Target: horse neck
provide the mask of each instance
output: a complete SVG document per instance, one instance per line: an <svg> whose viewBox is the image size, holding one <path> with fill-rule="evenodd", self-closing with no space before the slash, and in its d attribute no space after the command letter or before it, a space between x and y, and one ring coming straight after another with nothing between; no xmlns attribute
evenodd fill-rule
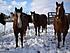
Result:
<svg viewBox="0 0 70 53"><path fill-rule="evenodd" d="M65 14L64 12L61 16L61 20L63 20L65 15Z"/></svg>

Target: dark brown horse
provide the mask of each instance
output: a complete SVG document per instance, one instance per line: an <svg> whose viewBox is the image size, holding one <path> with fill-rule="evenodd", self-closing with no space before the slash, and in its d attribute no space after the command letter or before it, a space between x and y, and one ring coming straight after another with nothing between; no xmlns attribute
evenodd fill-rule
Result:
<svg viewBox="0 0 70 53"><path fill-rule="evenodd" d="M28 18L28 29L30 29L29 24L29 23L33 23L32 20L31 15L29 15L25 13L23 13L24 16Z"/></svg>
<svg viewBox="0 0 70 53"><path fill-rule="evenodd" d="M5 16L2 12L0 15L0 23L4 25L4 35L5 33L5 29L6 25Z"/></svg>
<svg viewBox="0 0 70 53"><path fill-rule="evenodd" d="M6 23L6 19L10 17L8 16L3 13L1 13L0 16L0 23L4 25L4 35L5 33Z"/></svg>
<svg viewBox="0 0 70 53"><path fill-rule="evenodd" d="M61 35L62 32L63 34L63 45L64 47L65 38L68 32L69 26L68 19L65 14L65 10L63 4L63 2L60 4L59 5L57 1L56 3L56 7L57 5L56 10L56 15L54 19L54 25L55 35L57 34L58 40L58 48L60 48ZM57 36L55 36L55 37L56 37Z"/></svg>
<svg viewBox="0 0 70 53"><path fill-rule="evenodd" d="M25 15L28 17L28 23L33 23L32 20L31 15L27 15L29 14ZM28 29L30 29L29 24L28 25Z"/></svg>
<svg viewBox="0 0 70 53"><path fill-rule="evenodd" d="M15 37L16 43L16 47L18 47L18 35L20 32L21 40L21 47L23 47L23 38L26 34L26 32L28 24L28 18L24 15L26 14L22 13L22 7L19 9L15 8L15 13L13 15L14 20L13 23L13 28Z"/></svg>
<svg viewBox="0 0 70 53"><path fill-rule="evenodd" d="M33 12L31 12L31 16L34 24L36 34L37 36L37 27L38 29L38 35L40 35L40 27L41 25L43 30L44 29L46 28L46 33L47 31L47 16L43 14L40 15L35 13L35 11Z"/></svg>
<svg viewBox="0 0 70 53"><path fill-rule="evenodd" d="M4 14L2 12L0 15L0 23L4 25L6 24Z"/></svg>

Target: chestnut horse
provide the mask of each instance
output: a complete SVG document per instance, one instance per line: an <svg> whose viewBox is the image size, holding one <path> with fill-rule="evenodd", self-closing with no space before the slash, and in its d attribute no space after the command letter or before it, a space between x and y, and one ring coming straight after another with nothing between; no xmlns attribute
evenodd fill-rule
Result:
<svg viewBox="0 0 70 53"><path fill-rule="evenodd" d="M16 47L18 47L18 35L20 32L21 40L21 47L23 47L23 38L26 34L26 32L28 24L28 20L27 15L26 17L24 13L22 13L22 7L19 9L15 8L15 12L12 17L14 18L13 24L14 36L15 34Z"/></svg>
<svg viewBox="0 0 70 53"><path fill-rule="evenodd" d="M69 26L68 19L65 14L65 10L63 5L63 1L60 5L57 1L56 3L56 7L57 5L56 10L56 15L54 19L54 24L55 36L55 38L57 33L58 41L58 46L56 47L60 48L61 37L61 33L63 33L63 45L64 47L65 39L65 38L68 32Z"/></svg>
<svg viewBox="0 0 70 53"><path fill-rule="evenodd" d="M40 15L35 13L35 11L33 12L31 12L32 21L33 21L35 29L35 33L36 31L35 35L37 35L37 27L38 29L38 35L40 35L40 26L42 26L42 32L44 28L45 30L46 28L46 33L47 31L47 16L43 14Z"/></svg>

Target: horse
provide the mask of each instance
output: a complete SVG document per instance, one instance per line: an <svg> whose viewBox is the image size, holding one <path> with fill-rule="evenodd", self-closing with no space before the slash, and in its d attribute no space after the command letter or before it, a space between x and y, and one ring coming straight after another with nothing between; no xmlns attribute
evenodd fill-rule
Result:
<svg viewBox="0 0 70 53"><path fill-rule="evenodd" d="M28 23L33 23L32 22L31 15L25 13L21 13L25 15L24 16L28 17ZM10 17L11 19L13 15L13 12L9 13L11 14ZM30 30L29 24L28 25L28 29Z"/></svg>
<svg viewBox="0 0 70 53"><path fill-rule="evenodd" d="M31 15L27 15L29 14L25 15L28 17L28 23L34 23L32 21ZM28 25L28 29L30 30L29 24Z"/></svg>
<svg viewBox="0 0 70 53"><path fill-rule="evenodd" d="M5 19L4 21L5 18L3 13L1 13L0 16L0 23L4 25L6 24Z"/></svg>
<svg viewBox="0 0 70 53"><path fill-rule="evenodd" d="M35 11L30 13L32 14L31 15L34 26L36 34L35 32L35 35L37 35L37 27L38 29L38 34L40 37L40 26L42 26L42 33L44 28L45 30L46 28L46 33L47 31L47 16L44 14L38 15L40 14L35 13Z"/></svg>
<svg viewBox="0 0 70 53"><path fill-rule="evenodd" d="M22 13L22 7L19 9L18 10L15 6L15 12L12 17L13 17L14 21L13 19L13 27L15 38L16 43L16 47L18 47L18 35L20 32L21 42L21 46L23 49L23 37L26 36L26 32L28 24L28 19L25 15L25 14Z"/></svg>
<svg viewBox="0 0 70 53"><path fill-rule="evenodd" d="M56 2L56 7L57 5L56 10L56 15L53 22L54 29L55 33L54 31L55 37L56 40L56 34L58 39L58 44L57 48L60 48L61 37L61 33L63 33L63 48L65 44L64 45L65 41L65 38L68 32L69 26L68 19L66 15L65 14L65 10L63 4L63 2L61 3Z"/></svg>
<svg viewBox="0 0 70 53"><path fill-rule="evenodd" d="M27 26L30 31L29 23L33 23L32 20L31 15L24 13L23 12L24 16L26 16L28 19L28 26Z"/></svg>
<svg viewBox="0 0 70 53"><path fill-rule="evenodd" d="M1 13L0 16L0 23L4 25L4 35L5 33L6 23L6 19L10 17L8 16L3 13Z"/></svg>

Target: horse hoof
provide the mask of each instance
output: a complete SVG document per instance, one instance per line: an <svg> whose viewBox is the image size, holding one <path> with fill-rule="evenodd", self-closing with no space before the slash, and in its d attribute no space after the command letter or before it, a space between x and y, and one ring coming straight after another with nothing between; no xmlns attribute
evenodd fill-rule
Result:
<svg viewBox="0 0 70 53"><path fill-rule="evenodd" d="M24 48L23 45L22 48Z"/></svg>
<svg viewBox="0 0 70 53"><path fill-rule="evenodd" d="M35 34L36 36L38 35L36 34Z"/></svg>
<svg viewBox="0 0 70 53"><path fill-rule="evenodd" d="M40 36L39 34L38 36Z"/></svg>
<svg viewBox="0 0 70 53"><path fill-rule="evenodd" d="M61 47L57 46L58 49L61 49L59 48Z"/></svg>
<svg viewBox="0 0 70 53"><path fill-rule="evenodd" d="M28 28L29 30L31 29L29 28Z"/></svg>
<svg viewBox="0 0 70 53"><path fill-rule="evenodd" d="M64 45L61 46L64 47Z"/></svg>
<svg viewBox="0 0 70 53"><path fill-rule="evenodd" d="M15 49L19 47L20 46L16 46Z"/></svg>
<svg viewBox="0 0 70 53"><path fill-rule="evenodd" d="M40 51L37 51L37 53L40 53Z"/></svg>
<svg viewBox="0 0 70 53"><path fill-rule="evenodd" d="M20 46L16 45L16 48Z"/></svg>
<svg viewBox="0 0 70 53"><path fill-rule="evenodd" d="M53 39L56 40L56 38Z"/></svg>

